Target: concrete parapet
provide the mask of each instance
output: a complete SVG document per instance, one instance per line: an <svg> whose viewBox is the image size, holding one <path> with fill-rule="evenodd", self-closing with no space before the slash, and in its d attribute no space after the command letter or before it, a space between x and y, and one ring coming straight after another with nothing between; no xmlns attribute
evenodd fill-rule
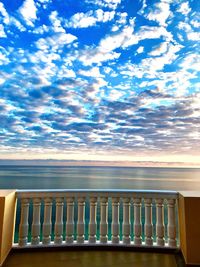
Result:
<svg viewBox="0 0 200 267"><path fill-rule="evenodd" d="M196 191L182 191L184 192L180 192L179 197L179 208L178 206L179 214L180 239L180 244L181 248L186 264L195 265L200 265L200 192Z"/></svg>
<svg viewBox="0 0 200 267"><path fill-rule="evenodd" d="M0 265L1 267L3 263L10 251L11 250L14 236L15 216L16 205L16 201L15 190L0 190Z"/></svg>

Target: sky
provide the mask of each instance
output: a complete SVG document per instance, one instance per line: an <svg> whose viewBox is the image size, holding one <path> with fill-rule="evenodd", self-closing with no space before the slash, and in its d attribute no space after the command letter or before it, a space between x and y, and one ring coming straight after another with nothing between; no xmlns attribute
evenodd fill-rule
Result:
<svg viewBox="0 0 200 267"><path fill-rule="evenodd" d="M200 163L200 45L200 6L197 0L84 0L79 1L69 0L6 0L0 2L0 159L57 159L78 160L155 161Z"/></svg>

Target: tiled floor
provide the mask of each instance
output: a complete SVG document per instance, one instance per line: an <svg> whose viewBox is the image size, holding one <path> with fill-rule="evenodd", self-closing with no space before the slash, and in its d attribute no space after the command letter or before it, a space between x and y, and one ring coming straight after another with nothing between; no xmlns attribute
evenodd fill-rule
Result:
<svg viewBox="0 0 200 267"><path fill-rule="evenodd" d="M181 267L183 266L180 260L180 257L177 261L177 256L173 254L150 253L145 252L123 251L89 251L77 250L73 251L65 250L58 251L50 250L42 250L38 251L15 251L11 252L3 266L4 267L57 267L124 267Z"/></svg>

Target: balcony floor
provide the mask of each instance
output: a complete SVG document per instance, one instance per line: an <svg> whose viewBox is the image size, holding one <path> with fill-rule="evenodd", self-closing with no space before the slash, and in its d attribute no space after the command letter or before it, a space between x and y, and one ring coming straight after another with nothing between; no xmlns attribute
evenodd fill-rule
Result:
<svg viewBox="0 0 200 267"><path fill-rule="evenodd" d="M66 250L35 250L22 251L15 250L11 252L3 266L4 267L42 267L46 266L51 267L113 267L181 267L185 266L182 261L181 257L171 253L164 253L125 251L116 251L88 250L72 250L74 251Z"/></svg>

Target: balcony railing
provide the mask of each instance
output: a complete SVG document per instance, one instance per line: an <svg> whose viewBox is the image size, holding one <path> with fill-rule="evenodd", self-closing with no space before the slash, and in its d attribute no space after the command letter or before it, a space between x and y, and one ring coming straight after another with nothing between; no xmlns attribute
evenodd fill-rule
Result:
<svg viewBox="0 0 200 267"><path fill-rule="evenodd" d="M174 248L178 247L178 232L177 205L178 193L173 191L109 190L19 190L16 192L18 203L15 232L16 240L14 247L29 247L66 246L126 246L130 247L132 246L166 248Z"/></svg>

